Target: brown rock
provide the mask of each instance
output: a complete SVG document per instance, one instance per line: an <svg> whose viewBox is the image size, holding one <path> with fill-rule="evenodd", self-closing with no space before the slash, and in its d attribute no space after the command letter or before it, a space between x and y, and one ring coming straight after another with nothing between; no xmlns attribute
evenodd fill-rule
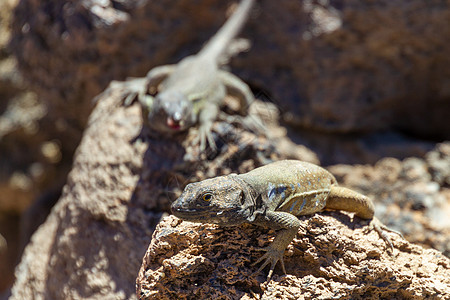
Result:
<svg viewBox="0 0 450 300"><path fill-rule="evenodd" d="M23 255L21 262L16 270L16 281L13 287L11 299L41 299L107 298L124 299L133 298L132 289L124 283L136 276L137 265L144 252L154 225L161 213L149 211L139 203L135 203L131 196L139 176L138 172L141 167L145 146L128 143L139 133L140 125L139 109L135 106L127 110L117 109L114 101L118 99L113 97L99 103L98 108L92 115L91 123L80 147L62 197L46 221L33 236Z"/></svg>
<svg viewBox="0 0 450 300"><path fill-rule="evenodd" d="M430 172L433 178L433 180L442 185L450 186L450 142L444 142L446 143L441 143L437 145L435 150L428 153L425 158L429 166Z"/></svg>
<svg viewBox="0 0 450 300"><path fill-rule="evenodd" d="M450 153L447 149L450 143L446 142L438 145L431 151L427 153L425 159L413 158L407 158L402 161L392 158L385 158L379 161L374 165L335 165L328 168L334 174L342 185L358 190L374 199L376 205L376 213L381 220L391 227L402 232L409 241L417 243L440 250L450 258L450 222L448 217L450 213L450 190L447 183L450 167Z"/></svg>
<svg viewBox="0 0 450 300"><path fill-rule="evenodd" d="M89 124L78 150L62 196L45 222L33 236L23 255L20 263L16 270L16 281L12 289L12 299L31 299L35 298L56 299L90 298L95 299L124 299L135 298L135 278L153 231L162 213L169 210L170 203L176 198L187 183L233 172L245 172L261 165L266 161L290 157L277 151L273 144L263 137L258 137L234 125L221 122L216 122L214 136L219 150L200 152L197 145L192 145L197 129L193 128L187 133L172 137L151 138L142 126L140 106L136 103L129 107L122 107L121 102L127 91L127 83L114 83L97 99L98 103L90 118ZM309 159L317 163L316 157L307 148L293 146L299 159ZM275 119L268 121L273 125L272 131L276 132L281 130ZM273 137L274 144L287 137Z"/></svg>
<svg viewBox="0 0 450 300"><path fill-rule="evenodd" d="M302 226L293 242L289 246L285 254L285 260L287 275L283 275L277 268L272 280L267 285L263 284L266 274L255 274L257 267L249 266L262 254L257 249L268 245L275 232L252 225L223 228L215 225L184 222L172 216L163 219L154 232L152 241L145 255L137 280L137 295L142 299L200 299L209 298L232 299L326 299L334 298L345 299L378 299L382 298L399 299L450 299L450 259L435 250L426 250L392 234L395 250L392 256L387 253L385 244L375 232L365 233L367 222L356 218L352 221L348 214L337 212L328 212L301 217Z"/></svg>
<svg viewBox="0 0 450 300"><path fill-rule="evenodd" d="M34 230L44 221L49 209L43 204L44 216L30 213L30 219L24 222L22 216L37 197L42 204L44 199L51 199L45 203L54 203L57 199L48 196L54 189L60 190L62 186L62 179L67 173L71 158L63 162L58 155L46 156L41 150L53 144L53 150L60 150L60 144L56 142L54 133L55 123L49 124L42 121L45 117L47 109L43 104L38 101L35 93L26 90L23 78L18 70L17 61L11 54L7 46L11 35L11 23L14 8L19 1L15 0L2 0L0 14L0 179L0 299L3 299L14 280L14 268L19 258L24 245L28 240ZM61 154L61 151L53 151L53 154ZM29 223L25 227L23 223Z"/></svg>
<svg viewBox="0 0 450 300"><path fill-rule="evenodd" d="M447 117L450 110L449 96L450 44L445 37L450 36L450 10L445 0L426 2L415 0L369 2L353 0L322 2L260 1L257 11L244 30L244 36L251 36L252 48L249 53L232 60L233 70L253 85L267 92L271 99L281 106L287 121L304 128L333 132L371 132L383 129L400 129L405 132L426 137L450 138L450 126ZM74 1L24 0L17 7L12 46L27 79L49 105L54 116L81 133L92 107L90 99L104 89L112 79L123 79L128 76L142 76L155 65L172 63L198 50L223 22L230 2L219 1L179 2L175 5L169 1L106 1L92 0Z"/></svg>

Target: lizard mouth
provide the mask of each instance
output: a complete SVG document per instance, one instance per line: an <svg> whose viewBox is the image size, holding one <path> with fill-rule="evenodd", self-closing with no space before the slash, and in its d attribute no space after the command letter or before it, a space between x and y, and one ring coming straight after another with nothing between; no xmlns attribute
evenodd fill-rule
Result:
<svg viewBox="0 0 450 300"><path fill-rule="evenodd" d="M168 117L166 122L168 127L174 130L178 130L181 129L181 121L177 121L170 117Z"/></svg>
<svg viewBox="0 0 450 300"><path fill-rule="evenodd" d="M177 217L184 220L191 221L200 221L204 219L207 220L209 216L210 218L210 213L206 211L185 209L181 209L172 207L172 213Z"/></svg>
<svg viewBox="0 0 450 300"><path fill-rule="evenodd" d="M177 205L172 205L172 211L173 215L183 220L193 222L199 222L216 224L221 225L230 225L230 213L232 217L237 213L236 209L224 209L219 211L206 209L193 209L177 207Z"/></svg>

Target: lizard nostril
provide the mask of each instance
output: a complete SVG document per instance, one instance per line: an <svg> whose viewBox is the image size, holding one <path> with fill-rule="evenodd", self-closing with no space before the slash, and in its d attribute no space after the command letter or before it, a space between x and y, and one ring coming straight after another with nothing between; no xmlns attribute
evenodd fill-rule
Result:
<svg viewBox="0 0 450 300"><path fill-rule="evenodd" d="M173 119L174 121L178 122L180 121L182 117L181 118L181 113L177 112L175 114L174 112Z"/></svg>
<svg viewBox="0 0 450 300"><path fill-rule="evenodd" d="M172 214L173 213L179 211L181 208L181 206L179 202L177 201L173 203L171 207Z"/></svg>

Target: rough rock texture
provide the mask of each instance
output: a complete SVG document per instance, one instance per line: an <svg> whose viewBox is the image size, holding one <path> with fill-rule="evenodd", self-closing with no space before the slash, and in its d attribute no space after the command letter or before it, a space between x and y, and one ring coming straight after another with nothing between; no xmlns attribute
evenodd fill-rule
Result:
<svg viewBox="0 0 450 300"><path fill-rule="evenodd" d="M245 172L272 159L291 158L333 164L338 162L373 163L385 156L424 156L431 148L429 143L419 142L392 132L364 135L373 130L399 128L406 134L424 135L428 138L448 137L449 61L448 23L449 1L393 1L363 2L354 0L285 2L257 1L259 6L242 34L253 42L252 50L231 60L231 70L251 84L258 96L268 98L283 108L285 120L302 127L303 131L290 131L277 125L277 109L270 105L258 105L273 136L270 142L221 122L215 125L220 152L199 153L191 144L195 130L172 140L150 141L143 131L141 140L134 140L140 129L139 108L124 109L117 105L119 94L125 91L119 85L105 93L92 119L61 201L29 245L18 270L13 298L71 298L75 297L114 298L134 297L134 278L156 222L186 183L232 172ZM196 52L223 22L231 1L128 1L63 1L21 0L16 10L11 48L16 55L24 77L40 97L24 92L23 82L15 70L15 60L7 59L0 66L0 232L7 239L9 255L0 254L0 281L11 282L10 270L18 250L18 216L27 209L23 222L26 236L47 217L46 213L58 198L93 104L92 97L104 89L112 79L143 75L153 66L177 61L185 56ZM449 253L447 228L428 224L430 211L437 215L442 211L429 209L431 204L446 209L442 196L448 198L448 167L441 162L449 157L448 150L436 150L426 155L424 180L403 182L400 196L395 196L395 189L366 189L355 180L346 183L381 199L383 205L390 199L413 199L417 205L404 204L414 211L406 214L407 221L393 225L408 232L408 237ZM14 0L2 1L0 16L0 59L8 56L3 31L8 9L15 5ZM395 217L397 206L391 205L379 212L386 222ZM334 171L344 177L357 168ZM360 131L361 136L336 134ZM413 236L411 226L418 227L419 236ZM367 167L368 172L378 172L376 167ZM408 192L408 183L413 184L414 190ZM379 179L380 185L393 182Z"/></svg>
<svg viewBox="0 0 450 300"><path fill-rule="evenodd" d="M127 92L122 83L115 83L98 98L98 103L90 118L89 124L74 160L74 164L61 198L45 222L33 236L16 271L17 279L12 290L12 299L66 299L81 298L104 299L134 299L135 291L134 281L154 228L163 211L168 211L169 205L181 191L187 183L233 172L245 172L273 159L292 158L317 162L315 155L304 147L295 145L286 138L281 127L272 125L273 141L285 152L281 155L270 142L233 125L219 122L215 124L217 151L207 151L200 153L197 146L191 144L196 132L195 127L188 133L172 138L151 139L142 127L141 111L138 103L126 108L121 105L121 100ZM268 124L276 124L277 110L272 106L254 104L252 110L259 111Z"/></svg>
<svg viewBox="0 0 450 300"><path fill-rule="evenodd" d="M84 298L103 299L107 298L126 299L135 297L134 282L153 231L163 211L167 211L169 203L176 198L187 183L233 172L245 172L272 160L287 158L306 160L318 163L317 157L305 147L297 145L286 137L286 129L277 125L278 113L274 106L258 102L251 107L252 114L257 112L268 126L271 137L270 142L262 137L258 137L236 126L219 122L215 123L215 140L220 150L201 153L193 143L197 128L192 128L189 133L172 138L150 139L142 126L141 113L137 103L127 108L120 106L121 100L128 91L123 83L116 82L100 96L76 156L75 161L62 197L46 221L33 236L16 271L17 279L13 287L11 299ZM448 178L448 151L445 143L427 156L434 178L444 185ZM404 295L428 294L430 287L416 285L414 279ZM375 242L381 250L373 250L369 256L384 256L384 244L377 238ZM230 282L238 292L245 281L230 278ZM376 284L388 295L390 290L385 287L384 276L378 277L380 281ZM368 285L360 289L361 295L378 287ZM233 99L227 99L225 110L232 111ZM347 243L356 247L355 239L347 238ZM322 288L327 282L323 279L317 279ZM260 228L254 230L254 237L260 236ZM397 247L408 242L396 240ZM256 279L252 279L252 286L258 286ZM436 292L444 292L438 284ZM221 270L228 270L228 266L224 264ZM297 288L308 287L306 282ZM313 257L315 252L311 250L309 255ZM324 221L314 221L323 224L329 223ZM266 240L267 236L261 239L261 244ZM335 218L343 218L340 213ZM351 223L358 228L359 223ZM350 262L358 261L351 257Z"/></svg>
<svg viewBox="0 0 450 300"><path fill-rule="evenodd" d="M435 250L427 250L392 235L395 248L393 256L387 253L384 241L379 238L376 232L366 233L367 222L356 218L352 220L348 214L337 212L326 212L300 218L302 225L295 239L289 246L285 254L285 259L287 275L283 275L279 269L268 284L264 284L266 273L256 274L257 267L249 266L262 254L257 249L268 245L275 232L252 225L223 228L215 225L184 222L173 216L163 219L154 232L152 241L145 255L136 283L138 297L144 299L310 299L450 299L450 259Z"/></svg>
<svg viewBox="0 0 450 300"><path fill-rule="evenodd" d="M233 69L251 84L267 92L270 98L282 107L287 121L305 128L333 132L371 132L376 130L397 128L410 134L438 138L450 138L450 124L447 119L450 108L450 56L450 41L450 8L447 0L360 1L356 0L332 1L285 1L258 1L259 8L244 30L244 36L251 36L253 47L249 53L232 60ZM92 0L74 1L24 0L19 4L14 25L14 38L11 44L19 60L23 73L50 107L50 113L64 125L61 130L72 129L80 135L92 106L90 99L106 87L111 79L123 79L128 76L143 76L150 68L161 64L172 63L189 54L195 53L224 21L225 13L231 1L106 1Z"/></svg>
<svg viewBox="0 0 450 300"><path fill-rule="evenodd" d="M450 257L450 142L437 145L435 149L427 153L424 159L414 158L408 158L402 161L392 158L386 158L381 160L374 165L338 165L329 167L330 171L335 175L340 183L344 185L360 191L376 200L377 206L376 214L391 228L401 231L409 241L422 244L442 251L446 256Z"/></svg>

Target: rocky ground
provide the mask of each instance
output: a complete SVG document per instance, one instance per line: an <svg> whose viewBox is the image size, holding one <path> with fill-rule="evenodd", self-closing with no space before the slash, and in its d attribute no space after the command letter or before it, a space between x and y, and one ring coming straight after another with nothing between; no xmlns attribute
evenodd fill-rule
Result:
<svg viewBox="0 0 450 300"><path fill-rule="evenodd" d="M145 260L142 268L153 270L166 259L171 259L172 255L191 257L189 252L170 251L170 241L162 240L164 227L154 232L163 212L169 212L169 205L180 193L187 183L233 172L243 173L270 161L289 158L317 162L317 157L308 149L291 141L278 123L277 109L272 105L256 101L250 111L259 114L270 129L271 139L255 135L235 125L219 122L215 124L215 140L219 150L200 152L193 140L197 133L195 127L188 133L168 139L150 137L142 123L141 110L137 103L129 107L122 106L121 101L127 93L127 84L115 83L98 98L98 105L91 115L86 132L76 154L73 167L61 198L44 224L39 228L26 248L16 272L17 279L12 290L12 299L35 298L133 298L135 294L134 280L149 242L163 246L164 257L150 254L150 261L156 260L150 269ZM418 297L423 289L425 295L431 295L433 284L442 279L426 273L422 276L432 281L400 279L387 284L386 269L396 267L394 274L401 274L408 267L393 264L383 242L362 232L364 221L351 221L345 214L334 213L342 224L338 225L318 216L313 216L309 235L298 233L301 240L331 231L324 245L300 246L300 253L308 249L322 249L319 253L309 250L310 254L322 262L323 256L333 260L344 259L350 249L338 246L350 244L361 257L350 259L349 268L368 256L367 267L372 277L350 282L346 285L333 285L323 288L323 295L363 296L367 293L391 296L402 296L393 292L400 287L408 286L405 296ZM381 172L369 172L374 178L365 176L369 187L368 195L373 193L378 208L400 205L405 216L413 209L401 205L407 200L400 195L412 192L410 183L392 189L392 182L384 185L385 180L417 178L417 171L411 171L407 159L402 163L381 163L375 166L376 170L385 170L389 174L377 175ZM420 224L416 221L393 217L387 213L400 211L390 208L378 214L383 222L411 236L417 241L448 251L448 227L437 227L408 231L408 226ZM405 263L425 254L435 258L425 265L417 265L419 273L438 265L437 273L448 271L448 259L441 252L427 252L419 246L410 244L405 240L395 238L396 250L404 252L401 260ZM162 276L170 281L152 282L155 275L141 276L139 292L174 297L169 274ZM238 290L235 295L251 292L262 293L262 287L254 289L256 277L249 277L251 285L234 278L230 281ZM212 226L204 227L215 248L227 251L223 241L234 239L229 236L221 238L215 233L224 232ZM358 172L341 166L329 168L351 187L351 175ZM439 200L446 190L433 181L431 176L418 176L434 188L431 198ZM196 238L186 239L186 247L192 247L202 262L209 254L200 251ZM236 231L236 241L230 244L230 250L253 244ZM388 285L384 289L368 288L354 294L347 294L348 286L357 285L369 286ZM201 232L198 227L187 228L173 233L169 238L180 239L190 232ZM217 253L216 258L221 270L228 274L227 268L236 268L234 262L222 262L222 256ZM218 292L230 289L228 282L216 281L217 295L228 296ZM419 220L428 225L426 213L431 209L418 207ZM358 275L360 268L351 273L339 268L332 280L337 281L338 274ZM419 233L435 237L433 246L427 239L421 239ZM449 294L446 287L438 286L434 293ZM262 230L253 228L247 235L255 238ZM364 181L357 181L355 188L364 191ZM271 235L262 235L259 239L260 247ZM205 279L202 264L197 283ZM347 233L347 240L341 241L341 229ZM448 207L449 198L445 198L441 209ZM388 190L371 189L370 183ZM416 195L426 197L425 191L418 190ZM297 270L310 270L306 265L300 265ZM274 281L273 285L282 287L284 283ZM215 264L207 263L211 270L215 268ZM240 277L251 273L249 268ZM321 277L320 282L332 279ZM391 200L392 194L401 196ZM176 287L180 281L173 279ZM388 168L396 168L397 174ZM194 274L186 274L190 280ZM375 196L378 191L383 197ZM447 145L440 145L444 151ZM286 297L297 298L295 294ZM367 243L375 243L370 248ZM401 200L398 204L392 200Z"/></svg>
<svg viewBox="0 0 450 300"><path fill-rule="evenodd" d="M234 250L240 231L226 231L213 227L189 227L170 218L160 225L180 233L184 230L207 230L212 242L218 237L235 241L229 248L216 249L212 244L193 251L198 241L195 236L179 249L145 258L140 280L142 293L152 285L170 298L174 293L163 289L161 283L170 288L171 268L157 263L179 258L184 253L195 256L192 269L183 274L198 274L197 262L206 276L218 276L214 293L233 284L236 295L296 297L301 292L307 298L317 298L315 291L323 291L323 296L364 297L371 292L389 297L421 297L445 292L440 275L448 271L448 262L433 250L425 250L416 245L436 249L448 258L450 251L450 176L449 111L449 41L442 36L448 36L450 10L445 0L426 4L421 1L366 3L348 0L339 3L307 1L294 4L290 1L260 1L243 33L252 43L250 51L231 60L231 70L248 82L260 100L250 108L266 122L270 138L259 137L234 124L216 123L214 129L219 151L200 153L193 141L196 129L179 136L154 140L142 129L139 106L122 107L119 100L129 92L124 84L116 83L99 96L95 111L92 98L105 89L111 80L143 75L153 66L175 61L198 50L220 25L231 10L228 2L218 1L183 2L177 6L165 1L26 1L6 0L0 14L0 272L0 293L5 297L14 281L13 268L18 264L12 298L135 298L134 282L149 242L154 248L161 240L151 238L161 217L187 183L233 172L245 172L270 161L286 158L305 160L326 166L341 183L374 198L378 217L387 225L402 232L411 244L395 239L399 263L396 267L378 244L359 233L364 224L339 213L325 213L303 220L307 232L301 231L287 253L293 265L285 278L278 271L276 280L264 288L258 275L236 282L235 269L251 273L248 262ZM262 234L257 243L264 243L272 234L247 226L244 230L249 239L240 249L254 260L254 237ZM346 248L332 251L333 238L337 238ZM233 113L233 99L228 98L224 109ZM290 294L285 287L291 283L297 289ZM230 278L223 278L222 270L230 270ZM354 294L343 292L357 285ZM162 270L167 271L167 279L160 277ZM332 262L341 260L345 263L340 267ZM406 271L409 257L412 272ZM364 269L355 265L355 261L363 263ZM221 263L218 258L232 257ZM30 236L42 224L29 243ZM315 240L316 233L325 240Z"/></svg>
<svg viewBox="0 0 450 300"><path fill-rule="evenodd" d="M250 266L261 254L260 248L267 246L274 232L251 225L223 228L213 225L184 222L173 216L163 219L154 232L152 241L146 253L137 280L137 296L144 299L323 299L448 299L450 295L450 259L437 250L428 250L408 242L395 235L391 235L395 248L394 252L390 254L383 240L379 238L376 232L367 233L361 221L354 221L345 213L328 212L300 218L302 225L295 239L288 248L285 255L286 276L279 269L270 282L266 282L266 272L256 273L258 266Z"/></svg>

